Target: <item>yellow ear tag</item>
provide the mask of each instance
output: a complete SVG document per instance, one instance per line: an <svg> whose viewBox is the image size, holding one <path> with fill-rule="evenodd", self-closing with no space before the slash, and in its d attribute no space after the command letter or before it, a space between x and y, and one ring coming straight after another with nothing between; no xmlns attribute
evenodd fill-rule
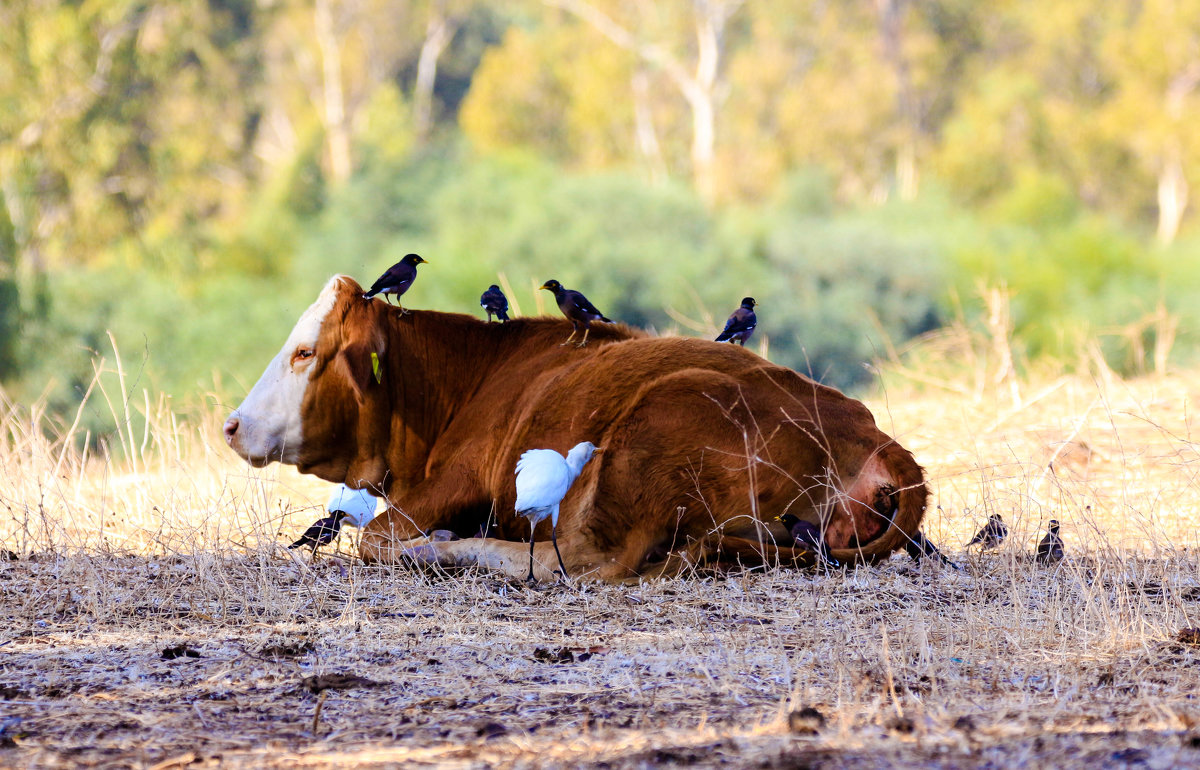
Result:
<svg viewBox="0 0 1200 770"><path fill-rule="evenodd" d="M372 370L377 383L382 383L382 373L380 361L378 354L372 350L371 357Z"/></svg>

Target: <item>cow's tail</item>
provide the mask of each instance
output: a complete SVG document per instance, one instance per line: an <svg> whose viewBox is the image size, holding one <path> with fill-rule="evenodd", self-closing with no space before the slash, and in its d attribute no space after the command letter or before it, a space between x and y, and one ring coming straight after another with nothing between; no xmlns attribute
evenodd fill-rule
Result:
<svg viewBox="0 0 1200 770"><path fill-rule="evenodd" d="M894 441L890 441L878 450L877 456L882 462L890 479L891 490L888 499L892 502L891 509L881 513L891 520L886 531L867 543L857 547L832 550L832 556L845 564L857 561L877 562L916 538L921 526L927 505L928 493L924 472L910 452Z"/></svg>

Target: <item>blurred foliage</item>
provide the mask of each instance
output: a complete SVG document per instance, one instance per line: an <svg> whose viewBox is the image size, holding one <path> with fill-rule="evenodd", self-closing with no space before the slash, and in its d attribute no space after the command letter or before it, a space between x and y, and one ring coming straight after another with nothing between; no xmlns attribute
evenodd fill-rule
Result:
<svg viewBox="0 0 1200 770"><path fill-rule="evenodd" d="M744 295L760 301L758 344L769 340L769 357L843 388L862 389L872 382L870 362L941 326L987 324L992 288L1007 292L1016 365L1075 365L1098 351L1123 374L1194 359L1200 346L1200 242L1189 187L1200 172L1200 134L1190 130L1200 112L1200 8L1167 1L978 4L965 0L626 2L619 0L529 0L501 6L470 0L307 0L285 3L218 0L10 1L0 5L0 381L21 399L47 392L55 409L69 415L92 379L94 356L112 356L110 330L129 364L126 386L160 388L181 398L236 398L253 380L330 274L343 271L367 283L409 250L429 259L405 304L475 313L480 290L504 276L524 313L553 306L535 287L551 277L582 290L611 317L666 333L713 335Z"/></svg>

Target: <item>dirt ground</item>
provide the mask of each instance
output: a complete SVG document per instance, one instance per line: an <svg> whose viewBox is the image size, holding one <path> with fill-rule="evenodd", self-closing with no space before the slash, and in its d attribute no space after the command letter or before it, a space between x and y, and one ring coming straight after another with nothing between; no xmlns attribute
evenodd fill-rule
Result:
<svg viewBox="0 0 1200 770"><path fill-rule="evenodd" d="M1010 766L1027 762L1175 767L1200 764L1200 646L1174 638L1200 600L1200 581L1178 581L1181 564L1152 560L1107 567L1082 559L1047 570L1005 555L964 562L962 573L896 559L881 567L810 576L789 571L655 582L641 586L527 587L478 574L438 575L364 568L321 560L315 566L220 560L199 556L173 559L110 558L8 562L0 567L5 623L0 659L1 763L7 766L285 766L368 765L640 767L664 763L710 766Z"/></svg>
<svg viewBox="0 0 1200 770"><path fill-rule="evenodd" d="M207 444L176 461L166 449L131 469L95 469L15 440L0 450L1 480L0 569L0 767L280 767L284 766L635 767L670 765L768 767L1200 766L1200 630L1200 563L1196 557L1197 463L1189 426L1194 400L1187 377L1133 383L1056 381L1013 402L931 398L872 402L881 425L913 449L929 471L934 492L926 530L963 569L915 564L902 554L880 565L826 573L785 570L694 576L629 586L544 585L531 588L482 573L364 567L347 558L289 553L279 546L312 520L328 486L276 470L253 473ZM1008 544L992 554L965 553L961 545L989 512L1001 512L1014 528ZM1050 517L1061 519L1069 555L1060 565L1037 566L1030 553Z"/></svg>

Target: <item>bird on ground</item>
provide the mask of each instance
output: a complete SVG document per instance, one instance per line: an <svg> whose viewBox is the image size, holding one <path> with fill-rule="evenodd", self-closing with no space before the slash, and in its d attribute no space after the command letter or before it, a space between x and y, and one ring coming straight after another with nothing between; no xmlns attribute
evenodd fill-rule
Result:
<svg viewBox="0 0 1200 770"><path fill-rule="evenodd" d="M509 317L507 312L509 305L507 298L498 285L493 284L480 296L480 305L484 308L487 313L488 321L491 322L493 314L502 322L508 321Z"/></svg>
<svg viewBox="0 0 1200 770"><path fill-rule="evenodd" d="M518 460L516 468L516 513L527 518L531 524L529 573L527 579L529 583L535 582L533 567L534 535L537 524L549 516L552 523L552 540L561 571L565 579L568 575L557 545L556 532L560 503L583 468L597 450L596 446L590 442L581 442L573 447L565 457L555 450L545 449L535 449L524 452Z"/></svg>
<svg viewBox="0 0 1200 770"><path fill-rule="evenodd" d="M925 558L932 558L941 564L950 566L958 569L957 565L950 561L922 532L918 531L912 539L905 542L905 550L913 560L918 562Z"/></svg>
<svg viewBox="0 0 1200 770"><path fill-rule="evenodd" d="M724 329L714 341L722 342L726 341L739 343L743 347L753 334L757 324L754 308L757 304L752 297L744 297L741 306L730 315Z"/></svg>
<svg viewBox="0 0 1200 770"><path fill-rule="evenodd" d="M993 549L999 546L1007 535L1008 529L999 514L992 514L986 523L965 546L969 547L978 544L985 550Z"/></svg>
<svg viewBox="0 0 1200 770"><path fill-rule="evenodd" d="M823 538L819 527L790 513L786 513L776 517L789 531L794 543L814 553L819 561L834 567L840 566L839 562L831 556L828 545Z"/></svg>
<svg viewBox="0 0 1200 770"><path fill-rule="evenodd" d="M1064 556L1063 542L1059 533L1059 521L1052 519L1048 525L1048 531L1037 547L1036 558L1039 563L1048 564L1062 560Z"/></svg>
<svg viewBox="0 0 1200 770"><path fill-rule="evenodd" d="M556 302L561 311L573 324L572 334L560 345L565 345L571 342L581 327L585 331L581 342L577 343L577 347L582 347L586 345L591 322L597 320L608 323L614 323L606 317L579 291L567 289L561 285L559 281L552 279L545 282L540 289L553 291Z"/></svg>
<svg viewBox="0 0 1200 770"><path fill-rule="evenodd" d="M363 294L363 299L369 299L381 292L390 305L389 295L395 295L397 299L397 304L403 312L408 313L400 304L399 299L411 286L417 275L417 265L426 263L425 259L414 253L410 253L405 256L381 275L372 285L369 291Z"/></svg>
<svg viewBox="0 0 1200 770"><path fill-rule="evenodd" d="M291 550L304 546L310 546L314 554L317 548L329 544L339 534L343 520L348 514L341 510L332 512L330 516L320 519L308 528L298 540L287 547Z"/></svg>

